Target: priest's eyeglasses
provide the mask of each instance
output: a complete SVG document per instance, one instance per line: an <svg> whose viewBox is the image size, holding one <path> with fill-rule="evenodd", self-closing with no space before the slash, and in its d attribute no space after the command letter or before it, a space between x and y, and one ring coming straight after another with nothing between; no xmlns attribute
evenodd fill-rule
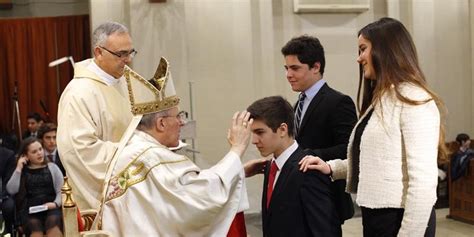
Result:
<svg viewBox="0 0 474 237"><path fill-rule="evenodd" d="M172 115L162 116L163 117L174 117L182 123L185 124L189 121L188 120L187 116L188 116L187 112L183 111L179 112L176 116Z"/></svg>
<svg viewBox="0 0 474 237"><path fill-rule="evenodd" d="M132 59L138 52L134 49L133 49L129 51L123 51L115 52L111 51L108 49L102 46L97 46L102 49L103 49L108 52L117 57L122 59L123 58L128 58L130 56Z"/></svg>

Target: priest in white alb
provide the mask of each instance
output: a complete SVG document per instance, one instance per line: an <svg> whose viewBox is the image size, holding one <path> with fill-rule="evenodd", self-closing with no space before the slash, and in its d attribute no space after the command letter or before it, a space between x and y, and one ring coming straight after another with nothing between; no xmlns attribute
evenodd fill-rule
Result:
<svg viewBox="0 0 474 237"><path fill-rule="evenodd" d="M135 115L121 142L117 155L113 158L106 177L107 186L104 193L102 208L99 214L101 228L116 236L226 236L236 214L248 208L244 169L240 159L248 146L251 137L249 113L245 111L234 115L228 132L229 152L215 165L208 169L200 169L187 157L174 152L172 148L178 146L180 130L183 123L178 114L179 99L175 94L173 83L170 77L167 61L162 58L155 77L149 81L127 68L125 74L129 88L132 111Z"/></svg>
<svg viewBox="0 0 474 237"><path fill-rule="evenodd" d="M60 159L66 170L69 182L75 191L75 200L81 210L92 209L98 209L106 170L108 165L114 154L121 138L132 118L126 82L123 76L124 71L136 52L133 48L132 41L128 29L124 26L115 22L106 22L97 27L93 32L92 43L94 58L76 63L74 67L74 77L67 86L61 96L58 107L57 145Z"/></svg>

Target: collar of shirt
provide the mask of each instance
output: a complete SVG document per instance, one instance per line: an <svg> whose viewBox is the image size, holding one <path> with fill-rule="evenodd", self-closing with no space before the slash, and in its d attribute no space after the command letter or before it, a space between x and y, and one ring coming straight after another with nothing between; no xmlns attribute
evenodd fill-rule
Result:
<svg viewBox="0 0 474 237"><path fill-rule="evenodd" d="M94 58L89 65L88 64L87 69L93 72L97 75L98 75L100 79L104 81L109 86L117 84L123 77L123 75L121 78L117 79L115 78L111 75L102 70L102 69L95 63Z"/></svg>
<svg viewBox="0 0 474 237"><path fill-rule="evenodd" d="M302 112L303 117L309 105L312 100L316 95L322 87L326 82L322 77L321 79L311 86L311 87L304 91L306 97L304 101Z"/></svg>
<svg viewBox="0 0 474 237"><path fill-rule="evenodd" d="M298 144L295 139L293 143L293 144L283 151L278 157L274 158L274 160L278 168L277 176L279 173L282 169L284 165L291 155L298 147Z"/></svg>
<svg viewBox="0 0 474 237"><path fill-rule="evenodd" d="M44 150L44 155L46 156L51 155L55 156L56 150L55 148L51 153L49 152L45 149Z"/></svg>

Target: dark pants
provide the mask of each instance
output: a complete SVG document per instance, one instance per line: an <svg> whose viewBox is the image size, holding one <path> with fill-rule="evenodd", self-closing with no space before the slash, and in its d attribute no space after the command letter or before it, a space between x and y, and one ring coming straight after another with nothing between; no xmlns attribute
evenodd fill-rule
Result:
<svg viewBox="0 0 474 237"><path fill-rule="evenodd" d="M390 208L372 209L364 207L361 207L362 212L363 232L364 237L396 237L399 231L403 217L404 209L400 208ZM425 233L425 237L435 237L436 221L435 211L433 207L428 223L428 226Z"/></svg>
<svg viewBox="0 0 474 237"><path fill-rule="evenodd" d="M15 222L15 203L14 199L10 197L6 197L2 202L2 213L5 223L5 229L4 233L12 233L14 227L13 226L18 224L16 223Z"/></svg>

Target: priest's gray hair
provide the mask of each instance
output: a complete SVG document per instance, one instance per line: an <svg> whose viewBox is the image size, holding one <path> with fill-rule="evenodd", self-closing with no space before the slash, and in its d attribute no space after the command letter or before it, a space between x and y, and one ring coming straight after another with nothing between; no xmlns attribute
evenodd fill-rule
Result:
<svg viewBox="0 0 474 237"><path fill-rule="evenodd" d="M100 25L94 30L92 38L92 47L94 48L100 46L104 46L105 43L108 37L112 34L117 32L118 33L128 33L129 31L127 27L119 23L115 22L106 22Z"/></svg>
<svg viewBox="0 0 474 237"><path fill-rule="evenodd" d="M145 131L151 129L155 126L155 120L161 117L165 117L168 116L168 111L170 110L165 110L163 111L157 112L143 115L143 116L138 125L137 129L141 131Z"/></svg>

